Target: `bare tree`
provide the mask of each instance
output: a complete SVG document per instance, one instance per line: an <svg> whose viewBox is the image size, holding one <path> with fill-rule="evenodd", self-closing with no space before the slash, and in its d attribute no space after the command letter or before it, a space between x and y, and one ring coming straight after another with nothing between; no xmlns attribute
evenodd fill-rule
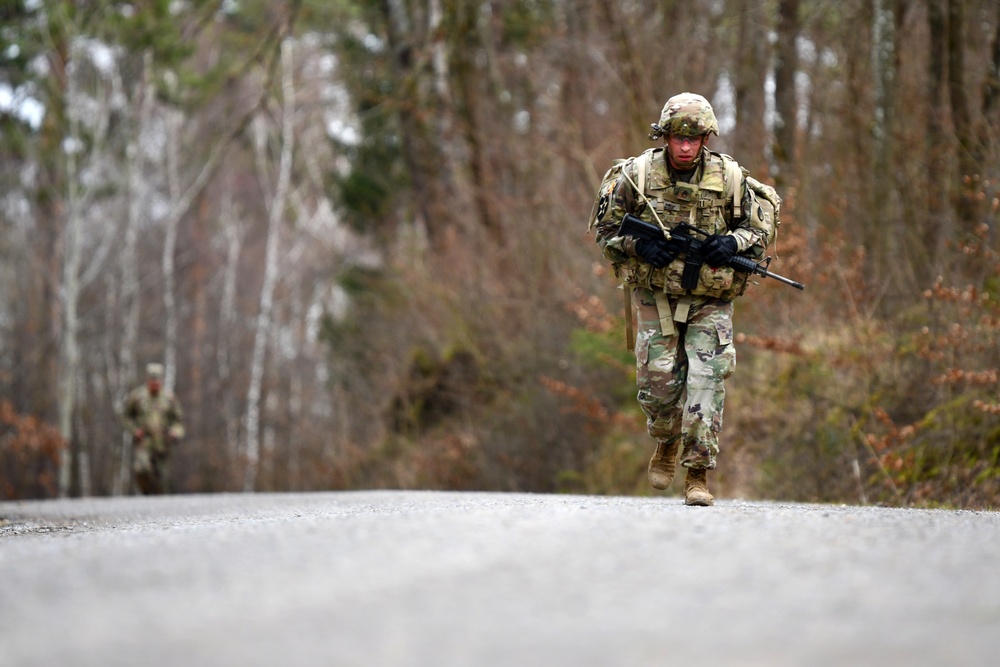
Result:
<svg viewBox="0 0 1000 667"><path fill-rule="evenodd" d="M646 76L646 68L643 61L644 49L635 41L639 34L632 23L631 12L622 10L621 4L606 0L601 0L599 6L602 13L602 19L609 28L613 37L621 80L617 83L620 87L620 93L627 102L627 115L625 120L632 129L630 135L635 143L640 141L648 131L650 108L655 107L657 96L652 94L651 86Z"/></svg>
<svg viewBox="0 0 1000 667"><path fill-rule="evenodd" d="M936 275L944 275L946 240L953 237L953 223L948 211L949 193L952 187L951 180L945 177L949 166L946 157L946 128L948 119L945 94L947 63L947 23L946 0L927 0L927 25L930 45L928 50L927 95L928 111L926 123L926 147L927 183L937 185L926 188L928 221L927 228L933 230L929 238L932 248L932 265Z"/></svg>
<svg viewBox="0 0 1000 667"><path fill-rule="evenodd" d="M67 445L59 476L59 496L69 495L74 466L83 466L80 481L83 488L90 486L87 474L89 453L83 446L75 428L78 392L82 364L79 337L81 323L80 308L82 290L95 280L107 260L113 240L117 235L117 224L102 224L95 201L107 180L106 155L111 113L110 86L103 76L90 70L96 80L94 97L87 99L81 84L89 66L85 40L79 39L79 24L66 22L65 26L72 35L66 71L65 96L67 132L64 143L65 190L64 227L62 238L62 275L59 304L61 312L58 397L59 429ZM92 149L84 155L84 124ZM85 265L85 245L89 240L92 253ZM82 169L81 157L87 157L87 170Z"/></svg>
<svg viewBox="0 0 1000 667"><path fill-rule="evenodd" d="M229 461L236 461L239 453L239 418L235 401L234 370L234 360L239 351L233 337L239 326L236 300L238 265L243 239L243 231L240 221L240 213L233 199L232 190L228 183L224 191L220 217L225 245L225 261L223 267L223 285L219 316L218 339L216 346L219 383L222 394L222 415L225 426L226 453Z"/></svg>
<svg viewBox="0 0 1000 667"><path fill-rule="evenodd" d="M795 83L795 77L798 70L798 56L797 49L800 32L799 0L778 0L777 45L775 63L775 116L774 127L775 139L772 150L775 161L775 180L780 186L790 182L795 173L797 144L796 140L798 107Z"/></svg>
<svg viewBox="0 0 1000 667"><path fill-rule="evenodd" d="M733 69L734 77L736 122L734 156L755 174L767 174L765 148L768 143L764 117L766 76L771 67L767 36L767 25L761 18L759 4L753 0L738 0L733 4L739 16L738 43Z"/></svg>
<svg viewBox="0 0 1000 667"><path fill-rule="evenodd" d="M436 6L428 7L426 1L409 3L398 0L382 0L379 4L384 21L384 32L391 59L390 66L399 89L395 97L400 125L401 156L413 181L413 221L435 245L443 243L445 230L452 225L448 208L444 203L447 199L446 185L450 177L448 162L442 148L439 120L446 111L438 106L437 99L438 94L448 94L448 89L441 87L447 63L440 48L428 49L430 39L439 39L439 34L428 35L428 27L440 25ZM463 0L445 6L453 12L465 11ZM431 56L438 73L428 67Z"/></svg>
<svg viewBox="0 0 1000 667"><path fill-rule="evenodd" d="M958 190L957 213L964 229L970 230L975 221L975 186L972 179L977 173L977 166L975 162L975 130L968 100L965 60L965 0L948 0L948 19L947 42L948 64L948 90L954 131L958 142Z"/></svg>
<svg viewBox="0 0 1000 667"><path fill-rule="evenodd" d="M277 168L277 180L268 204L268 223L264 275L252 355L250 380L247 397L246 432L246 470L244 478L244 491L252 491L256 489L260 455L260 416L265 357L271 331L275 289L279 275L280 229L289 197L294 141L295 119L295 94L293 44L292 38L284 38L281 47L282 83L282 106L280 140L280 156ZM263 118L259 117L254 124L257 161L263 184L268 171L267 144Z"/></svg>
<svg viewBox="0 0 1000 667"><path fill-rule="evenodd" d="M79 121L71 107L77 100L74 60L72 56L66 72L68 77L66 98L69 111L69 148L66 153L67 204L67 216L64 237L64 261L61 296L63 314L59 372L59 430L68 446L61 466L59 478L59 495L64 498L69 493L76 443L73 430L73 421L76 402L77 375L79 368L78 321L83 225L77 169L77 153L79 149Z"/></svg>

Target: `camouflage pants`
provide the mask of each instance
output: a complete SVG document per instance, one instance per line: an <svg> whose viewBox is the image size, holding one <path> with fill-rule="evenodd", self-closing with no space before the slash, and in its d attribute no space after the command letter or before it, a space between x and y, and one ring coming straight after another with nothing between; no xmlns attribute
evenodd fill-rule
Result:
<svg viewBox="0 0 1000 667"><path fill-rule="evenodd" d="M736 358L732 325L733 303L711 298L693 297L686 323L673 323L674 331L664 335L654 292L637 286L633 292L633 301L638 313L636 347L638 401L647 418L647 430L654 439L668 441L681 440L681 466L714 469L719 448L718 435L722 427L725 392L724 382L735 370ZM661 307L669 303L671 313L677 309L677 297L671 296L664 300L661 295Z"/></svg>
<svg viewBox="0 0 1000 667"><path fill-rule="evenodd" d="M146 441L141 441L135 445L133 453L133 470L136 484L143 495L155 495L168 493L169 469L167 452L153 446Z"/></svg>

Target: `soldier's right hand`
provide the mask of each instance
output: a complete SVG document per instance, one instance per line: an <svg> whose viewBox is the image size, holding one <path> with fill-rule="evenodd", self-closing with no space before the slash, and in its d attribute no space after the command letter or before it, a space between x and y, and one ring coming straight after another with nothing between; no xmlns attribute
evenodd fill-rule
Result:
<svg viewBox="0 0 1000 667"><path fill-rule="evenodd" d="M636 255L651 265L657 268L662 268L666 266L674 259L675 255L667 248L666 243L660 243L643 239L640 239L635 242L635 249Z"/></svg>

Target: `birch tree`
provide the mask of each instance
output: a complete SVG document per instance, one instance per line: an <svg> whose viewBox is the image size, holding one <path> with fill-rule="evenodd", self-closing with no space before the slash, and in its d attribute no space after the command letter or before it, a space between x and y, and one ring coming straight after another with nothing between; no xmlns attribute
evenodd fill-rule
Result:
<svg viewBox="0 0 1000 667"><path fill-rule="evenodd" d="M103 73L88 61L87 45L77 24L67 21L70 37L64 98L67 133L63 145L66 189L62 238L63 253L59 305L62 316L59 323L58 426L67 446L59 473L59 494L64 497L69 494L76 459L82 455L82 472L87 470L87 454L74 429L81 364L79 333L81 321L80 302L82 290L96 279L105 264L118 227L101 220L95 201L113 171L107 149L113 95ZM80 84L86 72L94 85L94 96L87 98ZM84 264L85 243L92 251L89 260ZM81 485L87 489L90 480L81 476Z"/></svg>
<svg viewBox="0 0 1000 667"><path fill-rule="evenodd" d="M266 352L271 329L274 293L278 277L278 260L280 248L280 228L289 196L294 140L295 101L293 43L291 38L285 38L281 44L281 60L282 122L280 134L280 154L276 183L268 205L268 222L264 274L252 354L250 380L247 396L246 431L246 469L244 479L244 491L255 491L259 472L262 389ZM264 184L267 172L267 143L264 117L258 117L254 124L255 148L259 173Z"/></svg>
<svg viewBox="0 0 1000 667"><path fill-rule="evenodd" d="M71 59L66 69L67 77L66 102L68 109L69 131L65 145L67 214L64 235L64 257L61 296L63 316L62 320L59 373L59 430L67 446L60 468L59 481L59 496L66 497L69 492L76 447L73 430L73 417L76 404L76 377L79 365L78 328L78 301L80 289L80 268L82 261L82 251L81 244L83 223L80 202L77 167L77 155L80 149L79 132L79 121L73 108L77 96L75 52L71 47Z"/></svg>

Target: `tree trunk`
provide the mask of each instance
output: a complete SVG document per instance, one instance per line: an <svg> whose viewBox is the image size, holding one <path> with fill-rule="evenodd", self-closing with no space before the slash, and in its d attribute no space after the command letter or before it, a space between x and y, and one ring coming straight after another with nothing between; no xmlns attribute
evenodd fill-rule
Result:
<svg viewBox="0 0 1000 667"><path fill-rule="evenodd" d="M432 244L438 245L444 241L445 231L451 223L445 203L449 199L444 192L443 161L440 147L441 139L433 122L443 111L428 104L425 93L428 84L423 60L426 43L414 43L421 36L414 34L414 22L408 13L406 4L396 0L382 0L382 8L386 21L386 35L392 58L393 77L400 87L395 100L399 107L401 154L412 182L411 192L413 198L414 220L418 228L425 231ZM437 80L440 85L440 73Z"/></svg>
<svg viewBox="0 0 1000 667"><path fill-rule="evenodd" d="M600 6L603 16L603 20L610 32L617 52L618 60L621 64L622 94L627 101L630 144L641 145L646 142L652 118L657 118L659 109L651 109L651 105L655 106L655 97L647 80L644 75L645 69L640 51L633 41L623 15L624 9L621 3L610 0L600 0Z"/></svg>
<svg viewBox="0 0 1000 667"><path fill-rule="evenodd" d="M479 129L480 101L483 96L474 60L480 51L489 53L491 49L483 49L477 37L482 33L477 27L478 16L476 10L465 7L455 19L452 38L456 43L454 72L456 87L456 109L462 135L468 148L468 169L471 180L472 196L479 224L489 232L494 242L502 243L501 228L491 195L493 191L490 165L485 143Z"/></svg>
<svg viewBox="0 0 1000 667"><path fill-rule="evenodd" d="M875 250L876 257L891 277L897 290L906 290L906 277L902 274L906 265L902 241L905 237L895 197L896 187L894 160L893 122L895 118L896 62L896 47L895 14L890 0L874 0L872 21L872 46L873 82L875 109L872 127L874 150L871 177L872 181L881 184L874 200L874 220L881 221L882 235L879 245Z"/></svg>
<svg viewBox="0 0 1000 667"><path fill-rule="evenodd" d="M948 26L947 37L949 97L951 107L953 126L958 144L958 199L955 203L957 213L963 229L971 233L976 220L976 201L977 183L980 177L975 159L975 130L969 106L965 77L965 0L948 0Z"/></svg>
<svg viewBox="0 0 1000 667"><path fill-rule="evenodd" d="M65 101L69 123L68 149L65 154L67 196L66 223L63 238L63 272L61 294L62 309L61 346L59 370L59 430L66 444L65 456L61 462L58 487L60 498L69 496L78 445L73 429L76 404L76 379L79 368L78 313L80 286L80 269L82 262L82 213L80 209L77 164L77 153L80 141L78 123L73 107L76 101L75 53L67 68L66 94Z"/></svg>
<svg viewBox="0 0 1000 667"><path fill-rule="evenodd" d="M227 444L226 453L230 463L236 462L239 452L239 420L235 397L236 389L233 374L233 359L237 353L234 337L238 323L236 300L238 269L238 262L242 245L242 235L239 223L239 212L235 210L231 187L227 187L223 196L221 218L221 223L226 243L226 257L223 269L223 289L220 306L219 323L219 333L217 346L219 385L223 394L223 414Z"/></svg>
<svg viewBox="0 0 1000 667"><path fill-rule="evenodd" d="M281 44L282 82L283 105L282 110L281 150L277 182L269 209L269 214L265 261L265 271L261 292L260 303L251 362L251 372L247 398L246 435L246 455L247 461L244 479L244 491L251 492L256 489L260 455L260 410L267 344L269 340L272 323L273 298L278 276L278 257L280 238L280 225L283 219L289 191L293 153L295 100L293 48L291 38L285 38ZM265 163L266 157L265 147L266 137L257 142L261 173L266 173Z"/></svg>
<svg viewBox="0 0 1000 667"><path fill-rule="evenodd" d="M947 240L953 238L953 226L950 210L946 205L950 200L949 193L952 183L948 176L947 143L944 129L947 122L947 109L945 105L946 65L946 42L947 26L945 0L927 0L927 21L930 38L927 75L928 114L926 128L926 192L928 244L932 254L931 258L933 275L947 277L944 257L947 253Z"/></svg>
<svg viewBox="0 0 1000 667"><path fill-rule="evenodd" d="M162 258L164 317L165 315L164 366L164 376L163 385L169 391L173 391L176 384L177 340L178 320L176 301L175 272L175 254L178 231L181 215L168 216L165 222L165 232ZM168 140L167 145L167 172L170 199L174 202L181 201L180 182L180 162L179 147L181 143L182 112L176 110L168 114L167 127ZM193 197L185 207L185 211L189 210Z"/></svg>
<svg viewBox="0 0 1000 667"><path fill-rule="evenodd" d="M765 151L767 135L764 120L764 108L765 80L768 69L767 26L758 20L757 14L753 10L760 4L755 0L738 0L735 4L740 19L738 44L733 84L735 91L736 125L732 142L734 155L739 162L753 173L762 175L767 173Z"/></svg>
<svg viewBox="0 0 1000 667"><path fill-rule="evenodd" d="M798 70L798 57L796 47L800 31L799 0L779 0L778 7L777 34L777 46L775 62L775 109L773 155L775 162L775 180L779 187L793 182L796 165L797 102L795 84L795 77Z"/></svg>

